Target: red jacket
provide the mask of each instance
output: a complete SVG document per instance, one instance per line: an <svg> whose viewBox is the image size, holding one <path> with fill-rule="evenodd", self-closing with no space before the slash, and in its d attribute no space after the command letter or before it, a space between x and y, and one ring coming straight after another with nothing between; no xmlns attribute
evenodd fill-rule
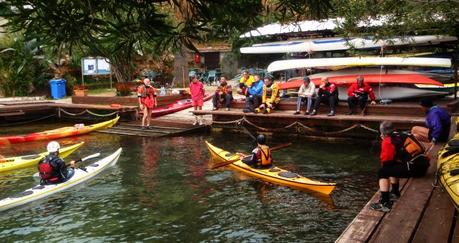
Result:
<svg viewBox="0 0 459 243"><path fill-rule="evenodd" d="M392 140L390 136L385 136L382 141L381 146L380 160L381 166L382 166L387 163L390 163L395 161L396 151L395 147L392 142Z"/></svg>
<svg viewBox="0 0 459 243"><path fill-rule="evenodd" d="M329 85L327 86L323 86L319 87L318 94L319 96L326 95L334 95L337 91L336 85L333 83L329 83Z"/></svg>
<svg viewBox="0 0 459 243"><path fill-rule="evenodd" d="M363 93L368 94L371 100L371 101L375 101L375 95L373 90L369 84L365 83L363 83L363 87L359 87L357 83L353 83L349 88L348 91L348 95L349 97L354 96L358 96Z"/></svg>

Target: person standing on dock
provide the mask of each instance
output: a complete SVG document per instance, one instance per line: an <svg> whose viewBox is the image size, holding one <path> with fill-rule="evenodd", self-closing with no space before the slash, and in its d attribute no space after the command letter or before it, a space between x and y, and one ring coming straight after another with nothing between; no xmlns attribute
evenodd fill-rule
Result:
<svg viewBox="0 0 459 243"><path fill-rule="evenodd" d="M255 81L252 85L247 91L247 96L246 100L245 107L243 110L244 113L254 112L256 108L260 106L262 95L264 83L260 80L260 76L259 75L255 75L254 77Z"/></svg>
<svg viewBox="0 0 459 243"><path fill-rule="evenodd" d="M305 114L305 115L309 115L311 111L313 100L316 96L315 85L313 82L311 82L309 77L305 76L303 79L304 83L300 86L298 93L297 103L296 112L293 114L297 115L300 114L301 106L301 105L306 103L306 107L307 107Z"/></svg>
<svg viewBox="0 0 459 243"><path fill-rule="evenodd" d="M240 90L241 91L237 92L243 95L248 96L247 91L248 91L248 87L249 89L255 81L255 78L252 74L251 76L247 70L244 70L239 81L239 86Z"/></svg>
<svg viewBox="0 0 459 243"><path fill-rule="evenodd" d="M420 104L425 112L426 114L426 118L425 122L427 127L415 126L411 129L411 133L421 142L426 143L447 142L448 140L449 132L451 124L451 117L449 113L446 109L440 107L434 104L431 98L426 97L426 98L421 99Z"/></svg>
<svg viewBox="0 0 459 243"><path fill-rule="evenodd" d="M330 111L327 116L335 116L335 109L338 102L338 90L335 84L329 82L328 77L325 77L321 79L321 84L318 90L318 95L315 100L314 103L314 108L311 114L312 115L316 115L319 107L321 103L328 104L330 108Z"/></svg>
<svg viewBox="0 0 459 243"><path fill-rule="evenodd" d="M346 114L349 115L353 114L356 105L360 105L359 106L362 112L362 115L364 115L366 106L367 104L368 98L369 96L371 101L371 105L376 105L376 98L373 90L369 84L365 83L364 84L364 79L361 75L357 77L357 82L351 85L348 90L348 100L349 112Z"/></svg>
<svg viewBox="0 0 459 243"><path fill-rule="evenodd" d="M230 109L231 103L233 99L232 93L232 89L231 85L228 85L225 76L221 76L220 79L220 84L217 88L214 95L213 100L213 110L218 110L219 106L223 104L228 112Z"/></svg>
<svg viewBox="0 0 459 243"><path fill-rule="evenodd" d="M262 112L270 114L269 113L280 103L279 90L278 83L273 83L272 79L270 77L266 76L264 79L264 84L262 94L262 104L257 108L255 110L256 113Z"/></svg>
<svg viewBox="0 0 459 243"><path fill-rule="evenodd" d="M157 106L157 101L156 99L157 93L153 86L151 85L150 80L151 79L145 78L143 81L143 85L140 85L137 90L138 99L140 111L141 109L143 113L142 122L142 129L148 129L150 126L152 109Z"/></svg>
<svg viewBox="0 0 459 243"><path fill-rule="evenodd" d="M202 108L204 101L205 92L203 83L200 81L198 79L194 74L191 79L190 86L190 93L194 110L202 110ZM196 124L203 125L202 116L195 115L195 120L193 124L194 125L198 125Z"/></svg>

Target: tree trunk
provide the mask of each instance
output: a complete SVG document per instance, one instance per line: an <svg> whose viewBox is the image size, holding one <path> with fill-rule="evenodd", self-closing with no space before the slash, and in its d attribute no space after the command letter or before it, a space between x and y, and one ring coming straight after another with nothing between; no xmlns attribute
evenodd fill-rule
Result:
<svg viewBox="0 0 459 243"><path fill-rule="evenodd" d="M184 87L188 87L189 82L188 71L189 73L188 62L188 53L187 48L182 45L181 49L174 54L175 57L174 62L174 70L173 74L174 76L172 86L181 87L186 88Z"/></svg>

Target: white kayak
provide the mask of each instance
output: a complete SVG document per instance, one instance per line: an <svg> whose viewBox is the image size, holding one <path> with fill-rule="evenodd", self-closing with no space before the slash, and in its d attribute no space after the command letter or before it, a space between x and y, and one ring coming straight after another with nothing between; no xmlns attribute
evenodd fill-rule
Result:
<svg viewBox="0 0 459 243"><path fill-rule="evenodd" d="M299 59L292 59L275 61L268 65L267 70L269 72L281 71L286 70L307 68L328 67L351 66L413 66L436 67L440 67L451 68L451 60L447 58L436 58L414 57L342 57L340 58L321 58Z"/></svg>
<svg viewBox="0 0 459 243"><path fill-rule="evenodd" d="M57 184L43 185L38 185L13 196L8 197L4 199L0 200L0 211L2 211L28 203L48 196L76 185L86 181L94 177L107 168L115 164L119 158L122 150L120 147L116 152L104 158L85 167L85 169L77 168L74 174L68 181Z"/></svg>

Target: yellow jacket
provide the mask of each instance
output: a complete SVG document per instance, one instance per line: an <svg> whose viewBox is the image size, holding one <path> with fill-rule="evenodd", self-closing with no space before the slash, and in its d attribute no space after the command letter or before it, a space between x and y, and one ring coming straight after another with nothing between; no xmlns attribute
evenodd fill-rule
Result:
<svg viewBox="0 0 459 243"><path fill-rule="evenodd" d="M245 85L245 86L249 87L253 86L252 85L255 81L254 77L253 75L249 75L249 77L245 80L243 76L240 79L240 83L244 83Z"/></svg>
<svg viewBox="0 0 459 243"><path fill-rule="evenodd" d="M262 101L263 104L268 103L272 104L275 103L277 103L276 104L280 102L279 91L279 84L280 83L276 82L272 84L270 88L269 88L265 85L263 86ZM268 90L271 89L271 95L268 94Z"/></svg>

